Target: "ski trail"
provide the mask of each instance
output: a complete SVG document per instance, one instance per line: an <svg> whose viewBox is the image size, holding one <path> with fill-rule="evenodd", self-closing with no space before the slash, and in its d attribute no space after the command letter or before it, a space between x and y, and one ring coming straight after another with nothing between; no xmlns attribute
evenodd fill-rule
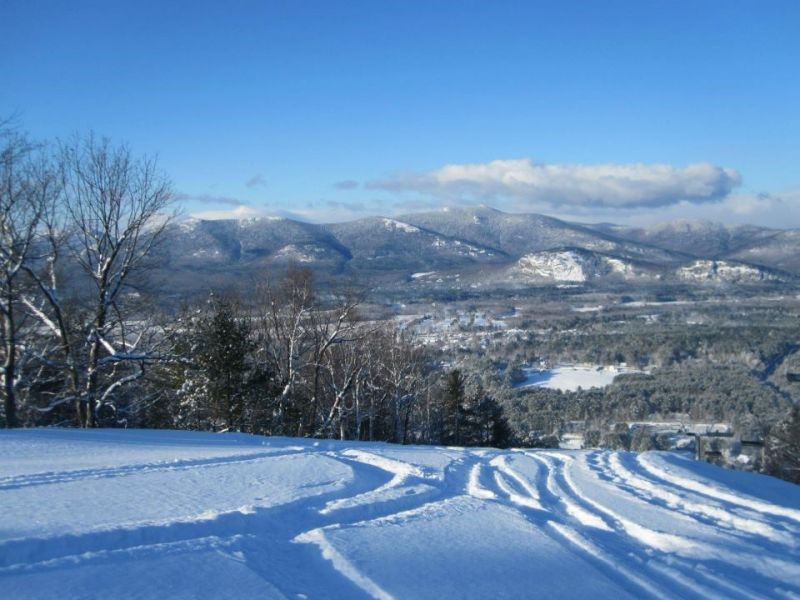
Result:
<svg viewBox="0 0 800 600"><path fill-rule="evenodd" d="M781 497L778 484L758 492L761 484L672 458L625 453L421 448L341 443L283 443L272 452L260 445L250 454L241 446L219 457L202 448L181 454L182 460L169 460L180 451L141 452L138 465L126 452L77 464L62 457L63 471L45 460L59 453L51 448L18 469L9 457L0 482L0 588L8 598L40 582L88 586L108 566L141 574L152 568L187 579L219 567L232 581L239 576L253 588L289 598L495 597L612 597L752 600L756 598L800 598L800 531L789 491ZM82 499L100 518L71 529L71 502ZM158 489L158 494L142 495L157 511L134 510L141 487ZM120 584L109 595L138 590L132 577ZM28 512L26 506L43 491L55 496ZM69 471L69 466L99 466Z"/></svg>
<svg viewBox="0 0 800 600"><path fill-rule="evenodd" d="M762 553L757 555L747 551L744 547L731 547L734 537L721 548L719 539L712 544L708 541L656 530L629 519L613 509L602 504L591 498L581 488L575 488L576 492L595 508L617 522L625 533L642 544L666 555L673 555L690 559L709 561L716 560L734 565L741 569L768 580L776 578L795 586L800 585L800 573L792 562ZM571 456L563 455L563 459L570 464L574 464L574 460ZM569 467L565 463L565 472Z"/></svg>
<svg viewBox="0 0 800 600"><path fill-rule="evenodd" d="M235 463L244 463L256 461L268 458L276 458L304 453L307 449L299 447L283 452L257 452L224 456L195 459L177 459L170 461L160 461L148 463L142 463L106 468L83 469L79 470L54 472L45 472L0 478L0 490L64 483L89 479L112 478L145 473L194 469L229 465Z"/></svg>
<svg viewBox="0 0 800 600"><path fill-rule="evenodd" d="M544 464L547 470L546 485L547 489L552 495L560 500L568 514L575 519L582 525L606 531L612 531L612 528L606 523L604 519L597 515L588 511L573 500L574 495L572 496L565 490L560 487L556 480L556 474L557 470L554 462L550 460L549 456L542 453L525 452L525 454ZM567 485L570 485L570 481L566 480Z"/></svg>
<svg viewBox="0 0 800 600"><path fill-rule="evenodd" d="M356 449L349 449L341 451L336 456L351 458L359 462L377 467L386 471L394 475L394 480L401 482L411 477L426 478L435 478L435 476L426 473L422 468L415 465L390 458L374 453Z"/></svg>
<svg viewBox="0 0 800 600"><path fill-rule="evenodd" d="M530 511L527 517L553 533L549 537L567 546L567 550L598 564L605 576L632 590L637 597L668 598L663 590L674 588L674 578L663 578L660 573L653 578L623 566L638 553L636 548L615 537L616 532L598 517L582 508L574 499L577 495L567 482L558 483L559 475L563 476L563 464L558 461L559 456L549 457L540 452L520 451L521 455L529 457L545 467L546 474L540 482L541 500L546 510L543 523L539 511ZM585 534L594 533L596 537L600 536L605 541L598 543L591 541L571 526L569 522L575 522L585 529ZM694 588L687 590L681 589L681 595L685 597L687 593L701 595ZM597 527L597 522L603 523L603 527Z"/></svg>
<svg viewBox="0 0 800 600"><path fill-rule="evenodd" d="M540 452L541 460L559 464L558 468L553 464L552 469L558 471L565 484L562 489L565 493L585 503L593 509L604 515L617 525L619 532L624 533L630 541L650 548L664 554L684 553L696 550L694 541L671 533L657 531L639 524L602 504L589 496L575 481L569 470L576 462L573 455L562 453ZM675 573L668 570L651 568L655 575L665 578L673 586L678 586L684 596L689 593L700 598L713 597L712 593L694 577ZM610 551L612 556L623 554L630 556L636 553L635 547L630 547L623 538L614 540ZM655 567L658 563L652 560L647 562L647 567ZM597 533L615 531L606 524L606 528ZM618 562L625 562L626 558L618 558ZM571 503L576 504L575 499Z"/></svg>
<svg viewBox="0 0 800 600"><path fill-rule="evenodd" d="M654 598L670 598L659 587L624 566L617 557L610 555L595 545L576 531L565 525L551 520L547 525L569 542L609 568L610 572L617 572L622 575L630 582Z"/></svg>
<svg viewBox="0 0 800 600"><path fill-rule="evenodd" d="M29 554L14 557L21 562L10 562L0 566L0 575L7 575L15 573L45 569L59 569L86 562L107 562L119 557L132 558L144 558L150 556L159 556L208 549L220 550L229 547L234 549L241 538L241 534L231 534L190 536L184 539L158 541L144 537L133 545L115 544L105 548L91 546L84 549L77 549L65 554L53 553L35 558ZM41 544L47 544L44 539Z"/></svg>
<svg viewBox="0 0 800 600"><path fill-rule="evenodd" d="M295 537L293 541L301 543L315 544L319 549L323 557L330 562L333 567L339 574L348 579L368 594L379 600L393 600L393 596L384 590L380 586L358 570L345 556L338 552L325 536L324 530L320 528L306 532Z"/></svg>
<svg viewBox="0 0 800 600"><path fill-rule="evenodd" d="M703 599L714 598L722 600L729 600L730 596L728 592L723 593L712 589L698 581L697 577L690 577L679 571L667 565L657 561L652 560L647 563L647 567L658 572L697 594Z"/></svg>
<svg viewBox="0 0 800 600"><path fill-rule="evenodd" d="M738 516L714 504L695 502L686 497L673 492L637 474L622 464L621 454L616 453L607 455L609 471L613 477L617 477L622 483L638 491L638 495L646 499L657 499L663 501L668 507L692 516L698 515L712 520L721 526L737 532L760 536L768 539L773 542L792 547L797 547L798 543L796 537L786 532L776 530L768 524L754 518L747 518Z"/></svg>
<svg viewBox="0 0 800 600"><path fill-rule="evenodd" d="M527 496L523 496L515 492L511 485L499 471L494 473L495 483L502 493L506 494L511 502L516 505L538 510L543 510L543 508L539 502Z"/></svg>
<svg viewBox="0 0 800 600"><path fill-rule="evenodd" d="M324 515L347 509L352 509L378 503L382 503L400 500L408 500L410 496L425 496L434 493L438 490L427 483L419 482L408 484L409 480L417 479L428 480L438 480L438 476L425 472L422 468L373 453L355 449L350 449L337 453L329 453L332 457L345 460L350 464L368 465L382 470L392 477L387 482L379 487L357 495L333 500L327 503L319 512Z"/></svg>
<svg viewBox="0 0 800 600"><path fill-rule="evenodd" d="M729 492L722 488L705 483L697 479L689 479L655 464L650 457L641 454L637 456L637 461L648 473L677 487L689 490L745 508L789 519L800 522L800 510L793 509L763 502L756 498L746 497Z"/></svg>
<svg viewBox="0 0 800 600"><path fill-rule="evenodd" d="M572 456L566 455L555 455L547 453L547 455L561 462L563 476L573 494L580 498L594 509L616 522L628 535L657 550L664 552L691 551L695 546L692 541L677 535L648 528L629 519L618 512L604 505L592 498L582 489L577 485L569 473L569 469L574 460Z"/></svg>
<svg viewBox="0 0 800 600"><path fill-rule="evenodd" d="M358 495L384 483L383 470L364 464L356 478L342 488L319 494L299 497L287 504L264 508L248 506L229 512L209 511L164 523L151 523L73 535L35 539L7 540L0 544L0 574L10 575L28 572L37 573L54 569L73 568L80 565L95 565L111 561L132 560L178 554L196 553L206 549L221 551L226 555L241 555L249 568L269 583L291 592L283 583L272 578L273 564L266 564L263 557L279 547L282 557L298 554L292 549L291 539L324 522L314 507L333 499ZM343 597L353 597L350 580L339 574L333 577L324 576L327 585L341 593ZM290 563L289 570L297 569L297 575L301 577L305 566L312 564L313 556L302 555ZM325 560L316 569L323 575L322 564L330 564Z"/></svg>
<svg viewBox="0 0 800 600"><path fill-rule="evenodd" d="M471 467L466 489L467 494L476 498L487 500L492 500L497 499L497 495L480 484L481 463L477 462Z"/></svg>
<svg viewBox="0 0 800 600"><path fill-rule="evenodd" d="M490 465L498 469L494 474L495 481L502 492L506 494L513 503L522 506L538 510L545 510L541 504L538 491L526 481L524 477L509 465L507 457L502 455L494 458L490 461ZM525 495L519 493L513 489L513 484L517 485ZM509 479L514 483L508 481Z"/></svg>
<svg viewBox="0 0 800 600"><path fill-rule="evenodd" d="M759 600L764 597L748 590L745 583L738 582L730 577L725 578L710 571L703 565L694 565L673 557L672 562L679 565L684 569L692 572L709 583L725 591L728 598L740 598L744 600Z"/></svg>

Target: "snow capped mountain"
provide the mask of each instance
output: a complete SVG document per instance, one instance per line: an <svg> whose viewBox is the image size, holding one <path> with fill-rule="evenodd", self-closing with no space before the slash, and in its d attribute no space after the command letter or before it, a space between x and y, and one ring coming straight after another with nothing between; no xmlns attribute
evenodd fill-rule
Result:
<svg viewBox="0 0 800 600"><path fill-rule="evenodd" d="M483 206L471 208L453 208L392 218L374 217L343 223L317 225L281 218L255 218L217 221L189 220L173 226L162 249L163 268L189 291L208 288L204 274L215 280L233 282L239 277L256 278L272 267L296 264L327 274L341 274L358 280L402 284L414 273L437 271L443 281L455 280L458 273L466 275L459 281L578 282L669 280L710 284L721 283L758 284L786 280L800 274L800 231L785 231L693 221L679 221L638 229L607 224L583 225L535 214L509 214ZM429 280L417 277L420 286Z"/></svg>
<svg viewBox="0 0 800 600"><path fill-rule="evenodd" d="M266 217L237 220L190 220L170 229L168 233L167 253L170 260L180 265L187 263L197 265L196 259L213 254L222 263L268 262L272 259L281 259L289 254L301 254L322 261L340 261L349 259L348 251L335 238L320 226L286 219Z"/></svg>
<svg viewBox="0 0 800 600"><path fill-rule="evenodd" d="M617 226L601 225L591 226L596 230L611 234L626 240L650 245L703 258L732 258L747 262L759 253L765 255L766 262L760 264L781 268L786 268L774 263L778 256L796 252L800 239L798 232L777 230L747 225L729 225L699 220L678 220L654 225L643 228L629 228ZM758 249L758 253L753 253L753 249Z"/></svg>
<svg viewBox="0 0 800 600"><path fill-rule="evenodd" d="M474 208L452 208L448 210L402 216L404 221L457 238L468 240L489 247L494 247L510 255L518 255L560 246L571 245L583 247L590 246L594 249L614 249L614 242L576 225L541 215L527 214L508 214L492 208L482 206Z"/></svg>
<svg viewBox="0 0 800 600"><path fill-rule="evenodd" d="M352 273L367 273L371 276L386 274L405 277L411 273L459 268L479 264L496 262L505 258L502 252L465 240L413 225L401 220L382 218L367 218L351 222L328 225L324 228L352 254L346 268Z"/></svg>
<svg viewBox="0 0 800 600"><path fill-rule="evenodd" d="M726 256L726 258L777 269L797 275L800 274L800 230L766 230L748 244L744 244Z"/></svg>

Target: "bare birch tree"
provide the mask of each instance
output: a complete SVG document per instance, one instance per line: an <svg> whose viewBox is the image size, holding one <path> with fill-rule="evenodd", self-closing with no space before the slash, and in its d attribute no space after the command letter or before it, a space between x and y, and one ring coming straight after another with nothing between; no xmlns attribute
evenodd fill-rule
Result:
<svg viewBox="0 0 800 600"><path fill-rule="evenodd" d="M0 328L2 334L2 364L0 368L6 427L16 427L19 423L17 413L18 406L17 391L21 378L20 358L26 344L22 334L25 321L24 292L26 284L26 273L37 260L42 249L38 244L41 221L48 205L58 194L58 186L52 164L44 153L7 123L0 123Z"/></svg>
<svg viewBox="0 0 800 600"><path fill-rule="evenodd" d="M141 345L148 337L148 329L141 325L131 329L128 292L134 274L143 267L170 221L169 209L171 200L170 184L152 158L134 158L127 146L113 146L108 140L89 135L61 147L64 195L64 214L69 233L69 250L72 258L90 288L84 301L89 313L83 324L85 339L85 355L78 359L74 345L68 350L73 355L66 360L79 366L82 389L77 390L76 405L80 426L95 427L98 408L120 389L142 377L146 366L154 355ZM51 297L52 308L64 310L56 297Z"/></svg>
<svg viewBox="0 0 800 600"><path fill-rule="evenodd" d="M274 374L276 384L281 390L274 402L271 428L274 434L293 433L287 413L291 413L299 421L298 393L302 372L310 360L309 356L313 351L313 339L310 329L310 315L314 308L314 296L311 275L308 271L293 270L288 273L286 279L277 287L270 281L261 286L257 319L258 327L257 343L261 360L265 365L265 370Z"/></svg>

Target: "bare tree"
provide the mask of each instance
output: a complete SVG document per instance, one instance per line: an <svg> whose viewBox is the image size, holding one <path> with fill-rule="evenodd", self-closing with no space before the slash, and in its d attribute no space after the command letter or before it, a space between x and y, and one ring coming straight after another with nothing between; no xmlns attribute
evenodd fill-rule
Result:
<svg viewBox="0 0 800 600"><path fill-rule="evenodd" d="M378 340L381 345L380 368L379 376L382 387L388 392L387 399L391 407L394 434L392 439L397 443L407 443L410 419L422 387L422 381L424 357L421 347L414 344L407 332L388 328Z"/></svg>
<svg viewBox="0 0 800 600"><path fill-rule="evenodd" d="M359 401L357 395L359 391L358 383L365 366L363 349L370 333L363 327L361 331L349 330L347 338L333 341L321 357L325 376L323 386L328 391L329 401L325 407L327 414L315 435L322 436L328 430L331 437L333 433L332 423L338 422L338 437L343 440L348 438L347 426L348 416L355 411ZM347 404L348 396L351 400L351 405ZM320 380L319 376L315 374L315 380ZM315 394L320 394L319 388Z"/></svg>
<svg viewBox="0 0 800 600"><path fill-rule="evenodd" d="M292 268L278 286L268 282L260 288L257 323L259 355L266 371L275 374L276 382L281 391L276 399L272 422L274 433L300 435L314 434L318 426L328 427L330 420L320 423L320 415L326 390L322 380L330 371L329 360L332 347L350 336L356 327L356 310L361 300L360 295L352 293L330 294L331 298L323 305L315 292L312 274L306 270Z"/></svg>
<svg viewBox="0 0 800 600"><path fill-rule="evenodd" d="M310 331L310 315L314 308L314 295L311 275L309 271L290 270L285 279L277 286L268 281L260 287L257 321L259 360L265 364L265 370L274 374L276 384L281 390L275 401L272 419L272 433L284 434L289 432L291 424L287 422L287 412L298 413L298 388L301 383L302 372L310 360L309 356L313 351L313 338Z"/></svg>
<svg viewBox="0 0 800 600"><path fill-rule="evenodd" d="M355 439L365 439L371 441L376 440L376 422L383 406L389 396L387 386L383 385L383 376L384 336L389 335L381 329L371 332L367 342L360 345L359 349L362 365L359 375L354 384ZM364 431L364 421L368 425Z"/></svg>
<svg viewBox="0 0 800 600"><path fill-rule="evenodd" d="M149 330L140 322L137 327L131 327L129 307L136 295L130 288L134 275L143 268L171 219L168 213L171 201L170 184L152 158L135 159L127 147L113 145L107 140L88 135L63 146L60 153L64 194L63 215L68 235L67 250L89 288L82 303L88 308L87 315L80 319L86 342L82 355L74 343L61 346L67 362L81 378L75 400L80 426L95 427L99 406L110 401L113 394L144 375L146 365L155 357L142 343L149 338ZM56 294L44 295L51 311L63 313L65 308Z"/></svg>
<svg viewBox="0 0 800 600"><path fill-rule="evenodd" d="M342 402L360 369L358 361L343 359L343 353L333 353L334 349L344 344L355 345L358 339L363 338L366 332L357 333L357 309L362 300L362 296L352 291L332 294L327 306L318 306L310 314L310 327L313 338L313 348L310 367L312 371L310 375L311 398L309 404L309 410L298 434L302 435L307 432L314 432L317 423L321 400L325 395L323 388L323 371L328 375L326 382L328 388L333 387L333 406L337 407L328 411L328 416L322 424L322 430L328 427L335 413L342 415ZM344 364L348 364L342 383L335 383Z"/></svg>
<svg viewBox="0 0 800 600"><path fill-rule="evenodd" d="M0 318L0 330L2 334L2 364L0 371L4 401L6 427L18 426L17 405L17 391L21 370L19 366L20 353L24 346L21 333L25 319L25 311L22 303L26 272L37 259L37 241L42 217L50 200L57 195L56 177L46 156L37 152L37 147L6 123L0 123Z"/></svg>
<svg viewBox="0 0 800 600"><path fill-rule="evenodd" d="M68 247L70 229L61 194L57 193L45 199L41 216L39 247L39 260L24 267L32 283L32 287L22 296L22 301L29 313L33 315L49 335L37 338L42 344L37 353L40 361L54 370L54 377L59 383L51 394L56 396L43 406L34 406L37 411L48 412L63 404L76 401L80 395L80 376L77 363L79 342L75 339L76 329L70 319L71 305L67 303L63 272L65 268L63 259Z"/></svg>

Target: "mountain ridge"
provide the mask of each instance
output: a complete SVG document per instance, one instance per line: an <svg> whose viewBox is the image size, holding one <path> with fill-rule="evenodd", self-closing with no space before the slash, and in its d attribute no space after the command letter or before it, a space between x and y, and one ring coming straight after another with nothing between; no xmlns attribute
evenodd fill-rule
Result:
<svg viewBox="0 0 800 600"><path fill-rule="evenodd" d="M339 223L313 224L287 218L270 217L218 220L188 219L170 226L166 232L167 242L161 256L164 270L188 275L194 288L208 287L203 275L226 286L243 278L255 279L270 271L296 265L327 275L340 275L371 283L424 285L430 278L411 277L418 273L438 273L461 285L468 281L504 285L547 284L562 281L558 263L581 271L580 281L598 283L608 280L713 283L760 283L792 280L800 276L800 230L781 230L747 225L733 226L701 221L674 221L646 227L577 223L535 213L507 213L490 207L482 206L407 214L394 217L370 217ZM536 277L515 277L526 271L519 266L524 258L531 265L550 261L550 267L538 269Z"/></svg>

